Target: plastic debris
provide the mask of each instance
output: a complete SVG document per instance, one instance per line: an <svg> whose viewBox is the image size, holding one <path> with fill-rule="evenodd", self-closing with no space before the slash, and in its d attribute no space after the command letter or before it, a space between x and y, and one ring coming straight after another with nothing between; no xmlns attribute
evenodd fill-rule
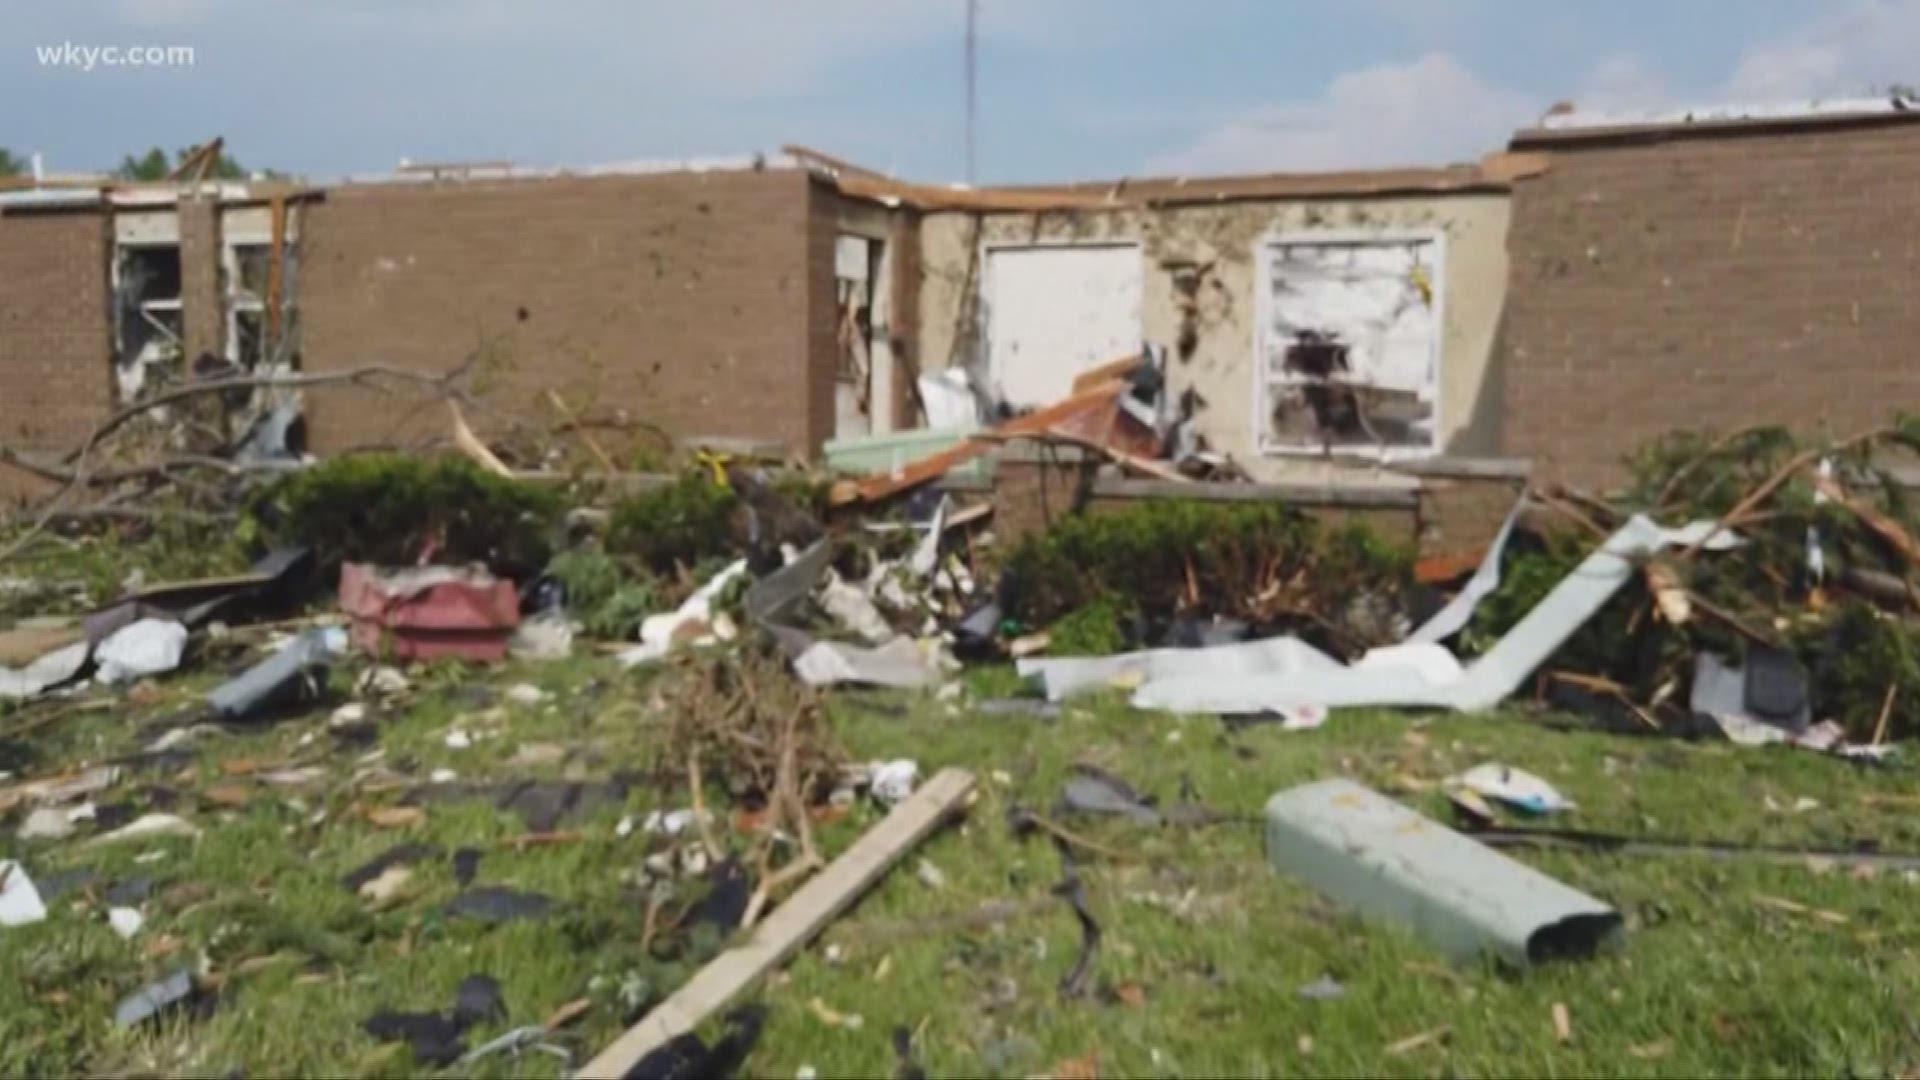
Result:
<svg viewBox="0 0 1920 1080"><path fill-rule="evenodd" d="M27 815L17 834L20 840L53 839L65 839L74 833L79 822L95 819L97 811L93 803L86 803L78 806L53 808L49 807L36 808Z"/></svg>
<svg viewBox="0 0 1920 1080"><path fill-rule="evenodd" d="M1547 781L1531 773L1494 763L1477 766L1451 779L1449 783L1510 806L1533 814L1544 814L1574 809L1574 804L1565 798Z"/></svg>
<svg viewBox="0 0 1920 1080"><path fill-rule="evenodd" d="M137 935L144 925L144 917L138 909L131 907L113 907L108 910L107 917L110 927L123 939L130 939Z"/></svg>
<svg viewBox="0 0 1920 1080"><path fill-rule="evenodd" d="M112 685L174 670L180 663L188 637L188 630L184 625L169 619L145 618L120 629L101 642L95 651L96 677L103 684Z"/></svg>
<svg viewBox="0 0 1920 1080"><path fill-rule="evenodd" d="M649 616L642 624L640 634L642 645L618 655L619 662L629 666L661 660L679 644L707 645L721 639L714 605L729 586L748 573L748 563L743 559L731 564L708 581L672 613Z"/></svg>
<svg viewBox="0 0 1920 1080"><path fill-rule="evenodd" d="M189 822L175 815L164 813L149 813L120 828L94 838L88 842L88 846L99 846L129 841L168 837L192 838L200 835L200 830Z"/></svg>
<svg viewBox="0 0 1920 1080"><path fill-rule="evenodd" d="M142 988L122 1000L116 1008L115 1025L123 1029L135 1026L184 1002L194 994L193 974L187 969L183 968Z"/></svg>
<svg viewBox="0 0 1920 1080"><path fill-rule="evenodd" d="M216 720L240 720L274 707L316 697L324 686L326 667L345 651L346 633L336 627L304 631L273 656L212 691L207 698L209 711Z"/></svg>
<svg viewBox="0 0 1920 1080"><path fill-rule="evenodd" d="M885 805L891 806L904 800L911 795L918 781L919 773L918 763L910 759L897 759L892 761L872 763L869 780L870 789L875 799Z"/></svg>
<svg viewBox="0 0 1920 1080"><path fill-rule="evenodd" d="M505 691L504 696L507 700L518 704L530 706L539 704L547 699L548 694L538 687L528 683L519 683L510 687Z"/></svg>
<svg viewBox="0 0 1920 1080"><path fill-rule="evenodd" d="M559 612L546 612L525 620L515 629L508 642L508 651L512 658L537 662L563 660L572 654L574 631L572 624Z"/></svg>
<svg viewBox="0 0 1920 1080"><path fill-rule="evenodd" d="M39 892L23 867L17 861L0 861L0 927L17 927L42 921L48 913Z"/></svg>
<svg viewBox="0 0 1920 1080"><path fill-rule="evenodd" d="M1301 986L1297 992L1299 996L1305 999L1318 1001L1335 1000L1345 996L1346 987L1329 975L1324 975L1314 981Z"/></svg>
<svg viewBox="0 0 1920 1080"><path fill-rule="evenodd" d="M642 821L641 828L646 834L677 837L703 820L711 821L711 813L687 809L681 809L666 812L650 811Z"/></svg>
<svg viewBox="0 0 1920 1080"><path fill-rule="evenodd" d="M42 656L22 669L0 668L0 698L26 699L36 697L48 690L72 680L91 657L92 646L83 640Z"/></svg>

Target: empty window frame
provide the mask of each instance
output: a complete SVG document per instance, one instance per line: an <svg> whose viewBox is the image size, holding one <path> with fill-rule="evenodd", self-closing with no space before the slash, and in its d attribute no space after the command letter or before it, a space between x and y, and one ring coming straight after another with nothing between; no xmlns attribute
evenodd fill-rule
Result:
<svg viewBox="0 0 1920 1080"><path fill-rule="evenodd" d="M179 360L182 347L182 266L178 241L144 241L116 243L114 265L116 351L123 364L143 364Z"/></svg>
<svg viewBox="0 0 1920 1080"><path fill-rule="evenodd" d="M272 361L286 367L292 362L284 343L291 344L295 311L294 298L298 261L292 237L292 216L289 212L281 249L282 261L279 285L280 315L276 328L266 315L273 286L271 225L266 211L251 208L227 212L223 219L222 279L226 314L226 357L243 368L254 369Z"/></svg>
<svg viewBox="0 0 1920 1080"><path fill-rule="evenodd" d="M872 369L877 269L882 242L855 235L843 234L836 238L835 247L837 364L836 369L836 438L865 436L873 430Z"/></svg>
<svg viewBox="0 0 1920 1080"><path fill-rule="evenodd" d="M1260 314L1256 349L1255 424L1262 453L1343 451L1392 457L1430 454L1438 449L1440 372L1444 295L1444 237L1438 233L1294 234L1265 240L1258 254Z"/></svg>

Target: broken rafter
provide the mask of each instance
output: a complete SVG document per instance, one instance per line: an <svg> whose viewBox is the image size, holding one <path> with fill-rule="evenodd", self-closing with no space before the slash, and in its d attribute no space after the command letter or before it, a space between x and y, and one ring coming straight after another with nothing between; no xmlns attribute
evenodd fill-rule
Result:
<svg viewBox="0 0 1920 1080"><path fill-rule="evenodd" d="M193 149L165 178L170 181L192 180L196 182L205 180L212 167L218 160L224 146L224 137L216 136L211 140Z"/></svg>

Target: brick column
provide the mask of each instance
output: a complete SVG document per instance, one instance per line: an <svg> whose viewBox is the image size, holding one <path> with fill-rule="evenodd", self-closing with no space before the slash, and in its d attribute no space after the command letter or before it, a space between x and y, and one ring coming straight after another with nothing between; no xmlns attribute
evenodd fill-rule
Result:
<svg viewBox="0 0 1920 1080"><path fill-rule="evenodd" d="M184 360L189 367L203 352L224 358L226 322L221 270L221 239L219 233L217 205L213 198L183 197L178 204L182 285L182 316Z"/></svg>

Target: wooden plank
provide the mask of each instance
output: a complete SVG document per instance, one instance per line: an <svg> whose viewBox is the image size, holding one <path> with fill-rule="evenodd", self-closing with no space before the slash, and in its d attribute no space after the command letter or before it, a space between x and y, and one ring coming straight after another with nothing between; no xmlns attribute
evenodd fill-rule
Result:
<svg viewBox="0 0 1920 1080"><path fill-rule="evenodd" d="M270 251L267 271L266 294L266 332L267 356L274 357L280 356L281 316L287 216L285 196L276 192L269 199L270 221Z"/></svg>
<svg viewBox="0 0 1920 1080"><path fill-rule="evenodd" d="M1127 384L1117 381L1110 381L1029 414L1004 423L990 432L970 439L957 446L904 466L896 473L880 473L862 479L845 493L837 493L832 500L836 505L850 501L877 501L941 476L965 462L989 452L997 440L1019 435L1050 431L1058 426L1085 420L1089 415L1104 412L1110 419Z"/></svg>
<svg viewBox="0 0 1920 1080"><path fill-rule="evenodd" d="M1078 394L1096 388L1107 381L1117 379L1126 380L1146 359L1138 353L1110 361L1076 375L1071 385L1071 394Z"/></svg>
<svg viewBox="0 0 1920 1080"><path fill-rule="evenodd" d="M647 1054L688 1031L728 1003L754 981L798 951L961 805L975 785L971 772L946 768L929 780L849 849L766 918L746 943L720 955L586 1065L576 1076L609 1080L623 1076Z"/></svg>

